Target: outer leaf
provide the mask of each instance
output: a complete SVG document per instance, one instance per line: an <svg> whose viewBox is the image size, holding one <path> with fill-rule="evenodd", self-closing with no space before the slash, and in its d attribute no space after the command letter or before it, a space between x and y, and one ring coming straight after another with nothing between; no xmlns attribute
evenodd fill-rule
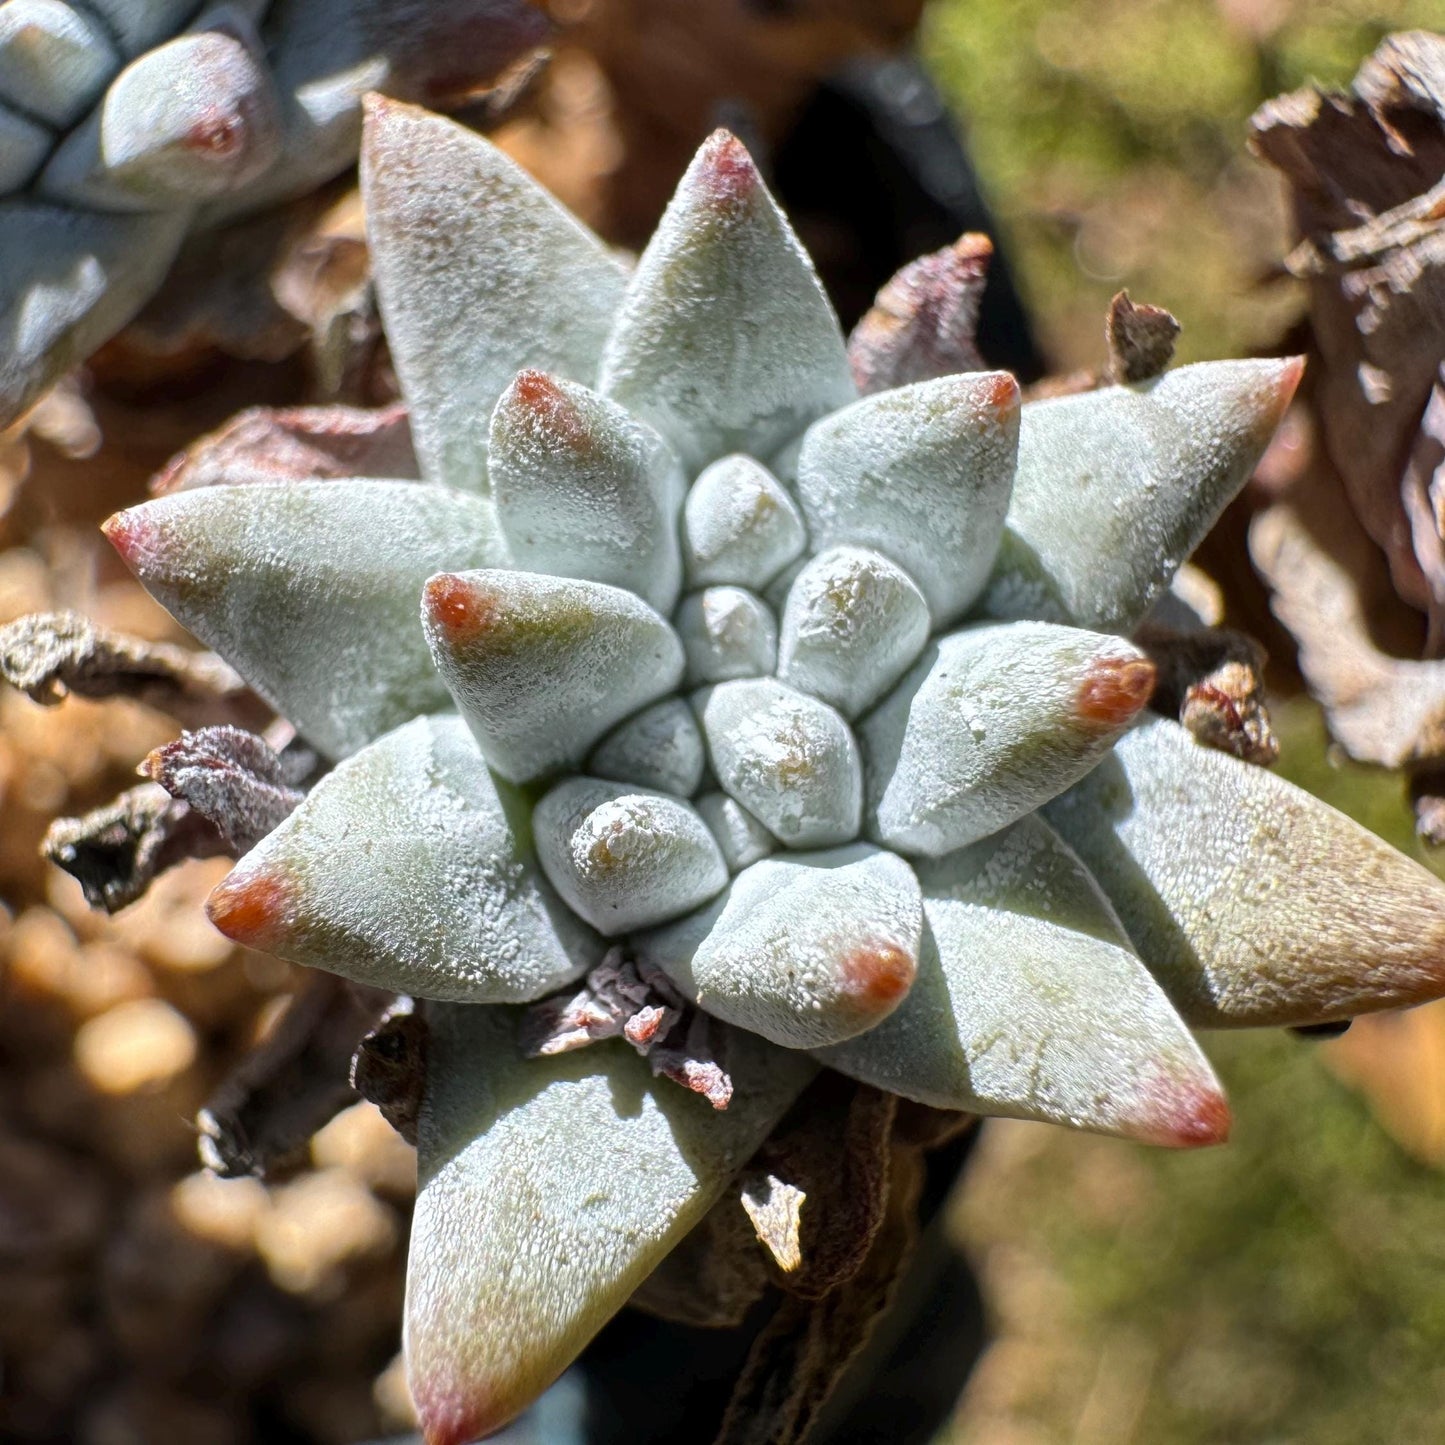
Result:
<svg viewBox="0 0 1445 1445"><path fill-rule="evenodd" d="M86 7L102 17L111 34L117 38L126 56L130 57L148 49L167 36L174 34L196 11L195 0L86 0Z"/></svg>
<svg viewBox="0 0 1445 1445"><path fill-rule="evenodd" d="M0 104L0 196L24 187L47 157L54 142L54 136L47 128Z"/></svg>
<svg viewBox="0 0 1445 1445"><path fill-rule="evenodd" d="M941 378L870 396L814 425L803 440L795 485L814 550L846 543L878 550L905 569L927 597L937 627L958 619L983 589L999 543L1013 479L1019 421L1019 386L1007 372L983 372Z"/></svg>
<svg viewBox="0 0 1445 1445"><path fill-rule="evenodd" d="M459 1445L495 1430L527 1406L564 1368L709 1208L808 1082L813 1066L805 1059L742 1033L730 1036L728 1066L735 1088L727 1111L715 1113L704 1099L649 1075L649 1064L619 1040L539 1060L522 1060L514 1041L517 1016L507 1010L434 1007L430 1014L428 1085L419 1122L419 1191L412 1233L406 1307L408 1377L428 1445Z"/></svg>
<svg viewBox="0 0 1445 1445"><path fill-rule="evenodd" d="M837 320L810 262L740 142L719 130L699 150L640 260L604 352L601 389L658 428L694 472L727 452L744 451L764 459L819 417L854 399L855 393Z"/></svg>
<svg viewBox="0 0 1445 1445"><path fill-rule="evenodd" d="M1024 622L971 628L946 636L930 647L901 685L858 726L865 757L870 830L883 843L911 854L943 855L996 831L1061 792L1095 765L1148 699L1155 671L1143 654L1122 639L1044 623Z"/></svg>
<svg viewBox="0 0 1445 1445"><path fill-rule="evenodd" d="M625 285L625 272L599 241L492 144L455 124L411 106L373 97L368 106L361 172L373 266L387 335L410 412L424 476L474 490L485 486L488 422L494 402L519 370L535 366L579 381L592 382L606 332Z"/></svg>
<svg viewBox="0 0 1445 1445"><path fill-rule="evenodd" d="M1306 1025L1424 1001L1445 990L1445 884L1352 821L1284 780L1215 750L1198 746L1177 723L1154 719L1120 739L1113 757L1045 812L1107 890L1136 947L1184 1017L1195 1026Z"/></svg>
<svg viewBox="0 0 1445 1445"><path fill-rule="evenodd" d="M426 585L422 616L435 662L492 767L515 782L530 781L562 766L575 766L598 739L624 717L673 690L682 679L684 650L668 623L631 592L603 584L520 572L481 571L434 576Z"/></svg>
<svg viewBox="0 0 1445 1445"><path fill-rule="evenodd" d="M618 726L598 745L587 762L588 771L600 777L632 783L689 798L700 786L706 762L704 741L689 705L676 696L645 709Z"/></svg>
<svg viewBox="0 0 1445 1445"><path fill-rule="evenodd" d="M118 514L105 524L107 535L150 592L196 635L227 657L252 686L330 757L342 757L418 713L447 707L450 697L433 667L415 611L423 582L439 566L496 563L504 559L490 502L448 489L413 482L318 481L180 491Z"/></svg>
<svg viewBox="0 0 1445 1445"><path fill-rule="evenodd" d="M639 957L668 971L686 995L708 1012L789 1048L818 1048L870 1029L899 1006L915 977L923 920L918 883L908 865L893 854L856 844L831 851L763 859L738 875L727 894L707 911L636 940Z"/></svg>
<svg viewBox="0 0 1445 1445"><path fill-rule="evenodd" d="M0 8L0 100L13 104L20 111L55 127L70 126L89 108L121 63L100 25L59 0L10 0Z"/></svg>
<svg viewBox="0 0 1445 1445"><path fill-rule="evenodd" d="M1039 819L1030 817L970 848L916 864L926 920L918 978L900 1008L874 1030L816 1055L829 1066L886 1090L941 1108L1042 1120L1176 1146L1221 1142L1228 1132L1229 1115L1218 1081L1165 996L1133 953L1107 901L1072 852Z"/></svg>
<svg viewBox="0 0 1445 1445"><path fill-rule="evenodd" d="M684 547L688 578L694 584L733 584L759 589L804 551L807 538L801 514L781 483L756 460L741 453L717 461L703 471L687 494L683 521Z"/></svg>
<svg viewBox="0 0 1445 1445"><path fill-rule="evenodd" d="M490 473L500 523L519 568L558 575L579 577L632 589L661 612L671 611L680 590L681 558L676 519L684 484L676 458L658 435L617 406L576 383L559 382L538 370L521 372L498 400L490 425Z"/></svg>
<svg viewBox="0 0 1445 1445"><path fill-rule="evenodd" d="M1297 359L1207 362L1179 368L1154 381L1031 403L1023 409L1017 474L1002 545L982 604L987 612L998 617L1036 617L1119 632L1131 632L1249 476L1293 394L1303 363Z"/></svg>
<svg viewBox="0 0 1445 1445"><path fill-rule="evenodd" d="M416 719L360 751L323 778L294 813L245 857L209 898L208 912L222 932L251 946L366 983L428 998L480 1003L528 1001L570 982L600 960L602 943L552 894L531 851L528 801L491 775L462 722L453 715Z"/></svg>

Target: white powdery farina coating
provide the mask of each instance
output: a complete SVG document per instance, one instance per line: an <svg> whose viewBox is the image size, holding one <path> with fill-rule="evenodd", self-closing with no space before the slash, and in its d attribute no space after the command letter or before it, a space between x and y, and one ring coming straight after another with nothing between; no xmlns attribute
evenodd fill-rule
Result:
<svg viewBox="0 0 1445 1445"><path fill-rule="evenodd" d="M1072 852L1044 825L1032 816L968 849L915 864L928 923L917 979L900 1007L875 1029L816 1055L828 1065L872 1085L941 1108L1042 1120L1169 1144L1201 1143L1228 1125L1222 1095L1210 1068L1165 996L1132 951L1107 902Z"/></svg>
<svg viewBox="0 0 1445 1445"><path fill-rule="evenodd" d="M873 1027L899 1004L914 979L924 921L918 884L909 865L895 855L858 843L837 850L764 859L738 875L726 896L702 915L636 940L639 957L666 969L685 993L708 1012L790 1048L818 1048Z"/></svg>
<svg viewBox="0 0 1445 1445"><path fill-rule="evenodd" d="M489 1434L530 1404L698 1221L774 1127L817 1069L807 1058L740 1033L729 1040L728 1068L735 1088L727 1111L715 1112L701 1097L650 1076L647 1062L620 1041L544 1059L523 1059L513 1040L518 1020L506 1010L431 1008L428 1081L418 1126L419 1191L413 1225L405 1311L409 1385L422 1419L437 1438L458 1442Z"/></svg>
<svg viewBox="0 0 1445 1445"><path fill-rule="evenodd" d="M736 873L772 853L778 842L763 824L734 799L721 792L709 792L695 799L694 805L717 839L730 872Z"/></svg>
<svg viewBox="0 0 1445 1445"><path fill-rule="evenodd" d="M0 7L0 99L45 123L64 130L75 123L92 104L121 62L100 24L57 0L11 0Z"/></svg>
<svg viewBox="0 0 1445 1445"><path fill-rule="evenodd" d="M1342 814L1268 771L1199 745L1177 724L1160 718L1141 725L1119 740L1111 757L1045 812L1108 892L1137 949L1187 1021L1198 1027L1275 1026L1347 1018L1361 1012L1410 1005L1438 996L1445 981L1445 920L1438 879Z"/></svg>
<svg viewBox="0 0 1445 1445"><path fill-rule="evenodd" d="M595 775L689 798L701 784L706 762L704 741L690 706L680 698L669 698L634 715L606 736L589 757L586 770Z"/></svg>
<svg viewBox="0 0 1445 1445"><path fill-rule="evenodd" d="M526 1001L563 986L600 960L603 944L551 891L524 842L528 832L527 800L491 776L461 720L449 716L417 719L369 746L324 777L285 822L251 851L212 895L210 913L224 932L297 962L322 967L368 984L434 999L479 1003Z"/></svg>
<svg viewBox="0 0 1445 1445"><path fill-rule="evenodd" d="M740 678L759 677L773 673L777 654L777 626L771 610L757 595L738 586L715 586L683 599L674 620L687 658L686 683L694 686Z"/></svg>
<svg viewBox="0 0 1445 1445"><path fill-rule="evenodd" d="M761 463L742 453L716 461L699 475L687 495L683 515L683 537L687 576L692 584L734 584L760 590L804 551L807 539L803 519L789 493Z"/></svg>
<svg viewBox="0 0 1445 1445"><path fill-rule="evenodd" d="M904 568L927 598L936 627L956 620L978 596L990 574L1008 506L1018 440L1018 385L1008 373L986 372L940 378L868 397L816 423L803 439L795 487L815 551L841 543L874 548Z"/></svg>
<svg viewBox="0 0 1445 1445"><path fill-rule="evenodd" d="M533 834L540 862L551 883L572 908L607 937L658 924L696 908L726 887L729 873L716 840L698 813L681 799L604 780L582 777L565 779L544 796L533 811Z"/></svg>
<svg viewBox="0 0 1445 1445"><path fill-rule="evenodd" d="M700 702L700 714L713 768L721 786L787 846L802 848L826 847L851 841L860 831L864 782L858 746L844 718L829 705L769 678L726 682L711 689Z"/></svg>
<svg viewBox="0 0 1445 1445"><path fill-rule="evenodd" d="M902 569L875 551L842 546L822 553L803 568L792 585L781 617L777 676L783 681L830 703L848 718L855 718L893 686L921 653L930 632L930 613L921 591Z"/></svg>

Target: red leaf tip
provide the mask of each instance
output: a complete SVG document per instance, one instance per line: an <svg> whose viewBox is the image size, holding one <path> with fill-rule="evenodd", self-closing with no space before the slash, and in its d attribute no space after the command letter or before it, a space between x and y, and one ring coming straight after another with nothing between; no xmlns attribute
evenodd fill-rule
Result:
<svg viewBox="0 0 1445 1445"><path fill-rule="evenodd" d="M1226 1143L1230 1133L1233 1117L1224 1095L1216 1085L1195 1080L1182 1081L1160 1078L1147 1088L1144 1099L1145 1115L1139 1127L1131 1133L1143 1142L1166 1147L1181 1148L1204 1147Z"/></svg>
<svg viewBox="0 0 1445 1445"><path fill-rule="evenodd" d="M435 627L453 643L460 643L486 632L495 620L497 612L496 600L490 592L458 574L443 573L432 577L424 586L423 604L425 612Z"/></svg>
<svg viewBox="0 0 1445 1445"><path fill-rule="evenodd" d="M985 385L985 395L988 405L995 411L1001 413L1016 411L1020 405L1020 389L1016 378L1008 372L990 373Z"/></svg>
<svg viewBox="0 0 1445 1445"><path fill-rule="evenodd" d="M101 524L101 530L128 567L138 574L143 574L155 552L159 538L159 529L146 512L146 507L142 505L115 513Z"/></svg>
<svg viewBox="0 0 1445 1445"><path fill-rule="evenodd" d="M502 1413L486 1395L474 1389L467 1392L457 1385L429 1389L413 1378L410 1383L425 1445L470 1445L502 1427L517 1412Z"/></svg>
<svg viewBox="0 0 1445 1445"><path fill-rule="evenodd" d="M916 972L916 961L912 954L891 941L869 941L847 952L840 961L841 982L847 995L863 1012L873 1015L890 1011L901 1001L913 984Z"/></svg>
<svg viewBox="0 0 1445 1445"><path fill-rule="evenodd" d="M761 187L761 178L749 151L738 138L725 129L718 129L709 136L698 153L698 179L706 199L716 204L733 203L745 200Z"/></svg>
<svg viewBox="0 0 1445 1445"><path fill-rule="evenodd" d="M210 894L205 904L207 915L218 930L238 943L264 951L272 951L282 935L286 921L293 908L292 891L282 875L259 868L252 869L236 868Z"/></svg>
<svg viewBox="0 0 1445 1445"><path fill-rule="evenodd" d="M557 380L544 371L529 368L519 372L512 382L507 397L511 405L522 410L538 425L571 450L581 452L592 451L594 441L593 434L575 400Z"/></svg>
<svg viewBox="0 0 1445 1445"><path fill-rule="evenodd" d="M1146 657L1106 656L1092 660L1076 695L1075 710L1080 721L1105 728L1115 729L1124 727L1148 702L1156 681L1156 668Z"/></svg>

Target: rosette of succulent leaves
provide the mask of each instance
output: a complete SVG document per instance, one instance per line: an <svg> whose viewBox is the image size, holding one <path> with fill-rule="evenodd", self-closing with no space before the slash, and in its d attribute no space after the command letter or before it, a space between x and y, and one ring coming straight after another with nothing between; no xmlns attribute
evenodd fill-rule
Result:
<svg viewBox="0 0 1445 1445"><path fill-rule="evenodd" d="M1021 405L1010 374L856 367L811 265L740 142L720 131L701 148L648 247L630 270L488 142L412 106L378 100L370 108L361 169L376 284L424 480L330 479L182 488L115 516L108 535L145 586L335 765L211 895L214 923L247 945L417 999L429 1025L405 1327L410 1384L431 1445L473 1440L526 1408L704 1215L820 1068L937 1109L1040 1120L1177 1147L1222 1141L1229 1109L1190 1028L1320 1024L1445 993L1445 891L1428 873L1311 796L1147 713L1155 669L1128 637L1251 470L1295 388L1297 361L1243 360L1183 366L1149 381Z"/></svg>
<svg viewBox="0 0 1445 1445"><path fill-rule="evenodd" d="M124 325L159 287L188 233L211 233L241 217L299 198L345 170L358 154L362 96L372 89L438 106L464 99L540 43L549 28L544 14L525 0L5 0L0 6L0 426L7 425L45 389Z"/></svg>

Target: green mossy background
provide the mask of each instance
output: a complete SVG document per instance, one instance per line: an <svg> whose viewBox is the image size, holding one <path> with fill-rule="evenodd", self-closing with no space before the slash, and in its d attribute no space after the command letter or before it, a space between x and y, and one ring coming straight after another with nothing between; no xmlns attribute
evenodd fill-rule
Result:
<svg viewBox="0 0 1445 1445"><path fill-rule="evenodd" d="M1377 1121L1367 1101L1326 1067L1333 1045L1262 1033L1203 1038L1235 1105L1235 1133L1227 1148L1177 1155L1025 1124L990 1124L955 1208L956 1235L981 1273L997 1341L972 1378L946 1445L1356 1445L1366 1441L1405 1445L1445 1440L1445 1174L1411 1157ZM1246 153L1247 117L1264 98L1313 81L1340 87L1390 30L1445 25L1445 3L1346 0L938 0L925 30L925 56L960 116L1042 339L1058 368L1099 364L1103 310L1115 289L1170 308L1183 321L1183 361L1266 348L1300 312L1300 293L1277 273L1290 233L1276 178ZM1334 762L1312 706L1296 700L1277 712L1284 772L1421 859L1399 779Z"/></svg>

